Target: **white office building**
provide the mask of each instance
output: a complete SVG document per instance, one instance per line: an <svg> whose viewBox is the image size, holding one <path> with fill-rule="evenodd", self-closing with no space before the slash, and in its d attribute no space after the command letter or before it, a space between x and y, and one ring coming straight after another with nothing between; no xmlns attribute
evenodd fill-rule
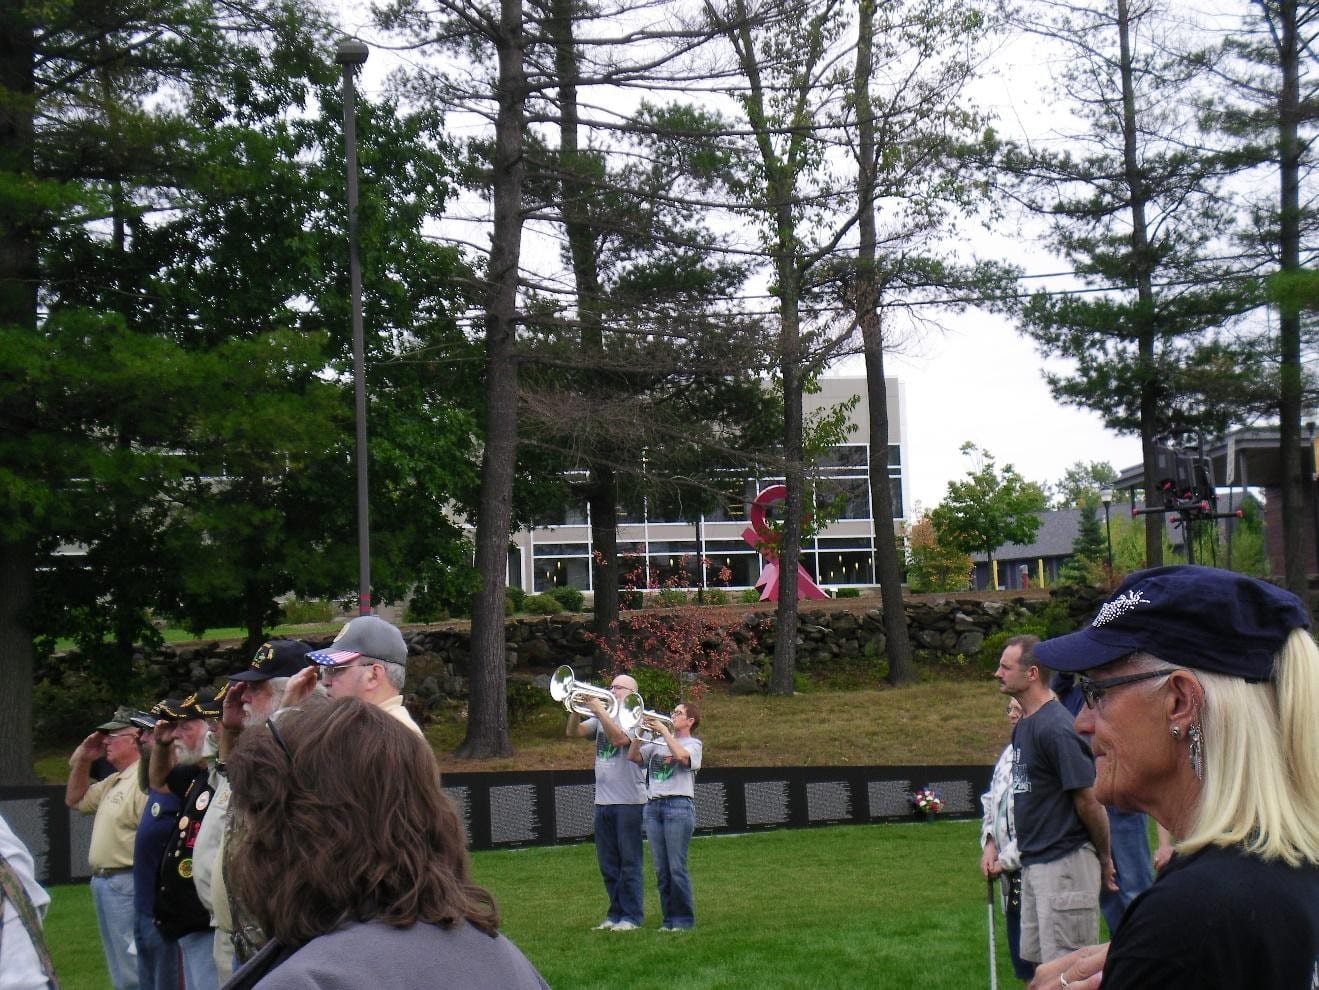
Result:
<svg viewBox="0 0 1319 990"><path fill-rule="evenodd" d="M871 514L869 417L865 377L826 377L819 393L806 396L806 411L831 408L857 395L860 400L848 416L855 429L845 444L832 448L811 470L816 501L828 503L843 494L843 509L839 517L803 543L801 563L816 581L826 588L871 586L876 583L874 555L875 538L901 538L909 511L905 478L907 459L904 388L898 379L888 378L888 468L893 490L892 518L875 521ZM742 478L743 502L705 515L696 521L664 518L665 512L646 503L620 516L618 534L619 553L624 556L624 571L647 560L658 579L686 571L685 585L739 589L753 586L761 573L761 557L742 537L751 503L760 491L784 480L780 477ZM585 503L565 506L555 523L516 533L509 561L509 583L537 593L561 584L592 592L590 522ZM699 561L706 561L703 575Z"/></svg>

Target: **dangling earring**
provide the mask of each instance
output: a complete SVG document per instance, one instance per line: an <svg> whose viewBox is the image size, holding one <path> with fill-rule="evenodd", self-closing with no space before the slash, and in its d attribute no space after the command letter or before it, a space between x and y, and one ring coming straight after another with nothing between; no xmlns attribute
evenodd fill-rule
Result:
<svg viewBox="0 0 1319 990"><path fill-rule="evenodd" d="M1197 781L1203 781L1204 777L1203 746L1203 733L1198 714L1188 729L1189 754L1191 766Z"/></svg>

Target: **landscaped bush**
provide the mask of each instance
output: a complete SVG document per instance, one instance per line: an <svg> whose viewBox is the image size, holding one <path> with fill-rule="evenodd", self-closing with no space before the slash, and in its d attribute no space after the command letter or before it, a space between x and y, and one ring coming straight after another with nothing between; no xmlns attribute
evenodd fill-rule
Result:
<svg viewBox="0 0 1319 990"><path fill-rule="evenodd" d="M1020 619L1008 622L998 631L986 637L975 658L988 669L996 666L1008 639L1021 635L1035 635L1042 639L1047 639L1073 631L1076 624L1069 610L1067 598L1060 596L1053 599L1043 608Z"/></svg>
<svg viewBox="0 0 1319 990"><path fill-rule="evenodd" d="M544 593L557 601L566 610L572 612L582 612L584 604L585 596L580 590L569 586L557 586Z"/></svg>
<svg viewBox="0 0 1319 990"><path fill-rule="evenodd" d="M746 604L752 604L760 602L760 591L755 588L748 588L741 591L739 598L740 602Z"/></svg>
<svg viewBox="0 0 1319 990"><path fill-rule="evenodd" d="M657 606L666 608L686 605L690 602L688 594L685 590L678 588L665 588L660 590L655 594Z"/></svg>
<svg viewBox="0 0 1319 990"><path fill-rule="evenodd" d="M436 602L428 600L410 600L403 611L402 621L406 624L427 624L448 621L451 617L449 610L440 606Z"/></svg>
<svg viewBox="0 0 1319 990"><path fill-rule="evenodd" d="M564 608L559 601L547 594L536 594L525 597L523 604L524 612L535 615L551 615L563 612Z"/></svg>
<svg viewBox="0 0 1319 990"><path fill-rule="evenodd" d="M309 600L295 597L281 603L281 616L283 624L295 625L331 622L334 616L336 606L325 600Z"/></svg>
<svg viewBox="0 0 1319 990"><path fill-rule="evenodd" d="M516 612L523 611L525 598L527 597L526 593L523 589L516 587L510 586L505 589L506 598L512 607L512 612Z"/></svg>
<svg viewBox="0 0 1319 990"><path fill-rule="evenodd" d="M118 694L102 681L94 677L66 675L62 683L54 684L47 680L38 681L33 690L33 736L38 745L61 745L84 738L93 727L106 721L120 704L130 704L134 700L126 694Z"/></svg>
<svg viewBox="0 0 1319 990"><path fill-rule="evenodd" d="M703 596L705 604L713 606L721 606L728 603L728 592L721 588L709 588L704 591Z"/></svg>
<svg viewBox="0 0 1319 990"><path fill-rule="evenodd" d="M835 590L834 595L835 599L854 598L859 598L861 595L861 590L858 588L839 588Z"/></svg>
<svg viewBox="0 0 1319 990"><path fill-rule="evenodd" d="M513 725L523 724L550 701L550 696L545 690L525 681L509 681L507 689L509 723Z"/></svg>
<svg viewBox="0 0 1319 990"><path fill-rule="evenodd" d="M638 691L642 697L648 710L668 714L680 701L680 690L677 678L671 671L645 666L638 666L631 669L630 674L638 681Z"/></svg>

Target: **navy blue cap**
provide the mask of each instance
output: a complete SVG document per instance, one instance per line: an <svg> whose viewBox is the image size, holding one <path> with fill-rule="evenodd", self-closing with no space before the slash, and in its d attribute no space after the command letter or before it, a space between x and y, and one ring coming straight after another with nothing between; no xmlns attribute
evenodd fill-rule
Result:
<svg viewBox="0 0 1319 990"><path fill-rule="evenodd" d="M309 664L307 657L312 648L309 644L297 640L275 639L262 644L256 652L250 664L249 668L228 678L230 682L247 681L263 681L278 677L291 677Z"/></svg>
<svg viewBox="0 0 1319 990"><path fill-rule="evenodd" d="M1146 652L1174 664L1260 682L1272 678L1274 659L1293 629L1310 627L1310 614L1297 596L1276 586L1226 570L1193 565L1178 565L1136 572L1128 576L1101 608L1089 628L1040 643L1033 652L1042 665L1061 672L1096 669L1134 652Z"/></svg>

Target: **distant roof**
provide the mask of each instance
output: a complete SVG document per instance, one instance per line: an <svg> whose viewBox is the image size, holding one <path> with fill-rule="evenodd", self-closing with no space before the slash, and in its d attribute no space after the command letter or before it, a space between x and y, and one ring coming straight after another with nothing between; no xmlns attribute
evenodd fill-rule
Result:
<svg viewBox="0 0 1319 990"><path fill-rule="evenodd" d="M1004 561L1069 556L1078 534L1082 509L1062 509L1035 513L1041 523L1033 542L1025 545L1005 544L997 548L994 553L995 560ZM971 554L973 561L984 562L988 559L986 553Z"/></svg>
<svg viewBox="0 0 1319 990"><path fill-rule="evenodd" d="M1215 485L1219 488L1249 486L1272 486L1281 484L1280 429L1276 426L1237 429L1205 443L1204 452L1212 461ZM1299 443L1303 472L1312 473L1315 465L1316 424L1308 421L1302 428ZM1123 469L1113 484L1118 489L1142 488L1144 483L1143 465L1137 464Z"/></svg>

